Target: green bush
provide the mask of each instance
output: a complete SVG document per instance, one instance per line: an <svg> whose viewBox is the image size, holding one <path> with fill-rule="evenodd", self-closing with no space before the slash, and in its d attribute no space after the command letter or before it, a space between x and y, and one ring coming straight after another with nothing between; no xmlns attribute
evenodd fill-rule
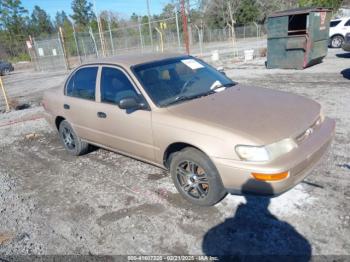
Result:
<svg viewBox="0 0 350 262"><path fill-rule="evenodd" d="M26 53L19 53L21 54L16 55L18 56L12 57L8 60L12 63L16 63L20 61L29 61L31 60L30 56Z"/></svg>

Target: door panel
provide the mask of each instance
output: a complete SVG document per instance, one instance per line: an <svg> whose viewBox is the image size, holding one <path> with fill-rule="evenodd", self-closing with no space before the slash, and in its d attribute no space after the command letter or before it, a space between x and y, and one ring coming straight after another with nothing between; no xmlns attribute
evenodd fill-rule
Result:
<svg viewBox="0 0 350 262"><path fill-rule="evenodd" d="M72 126L79 137L93 142L97 142L100 140L99 133L94 130L98 122L95 108L99 103L96 102L96 86L99 66L88 66L82 67L73 72L70 78L68 79L65 90L65 97L62 106L67 120Z"/></svg>
<svg viewBox="0 0 350 262"><path fill-rule="evenodd" d="M98 107L99 103L92 101L66 96L64 104L69 106L69 109L65 109L65 113L67 121L71 124L73 128L79 137L90 141L98 143L101 139L99 132L96 132L96 127L99 123L98 118L96 112L96 108Z"/></svg>
<svg viewBox="0 0 350 262"><path fill-rule="evenodd" d="M110 104L102 103L95 107L95 114L98 112L102 112L107 116L104 118L98 118L96 126L101 139L101 144L111 147L117 150L143 158L152 161L154 160L154 151L151 121L151 112L149 111L140 110L129 113L125 110L121 110L118 106Z"/></svg>
<svg viewBox="0 0 350 262"><path fill-rule="evenodd" d="M101 144L111 147L115 149L150 161L154 161L154 151L152 130L151 121L151 111L145 110L135 110L133 111L123 110L118 107L118 104L121 99L132 96L138 99L143 99L140 92L135 88L127 74L121 69L116 67L104 66L101 71L99 87L100 87L100 94L101 102L96 108L96 114L104 113L104 117L98 117L97 129L100 135L102 140Z"/></svg>

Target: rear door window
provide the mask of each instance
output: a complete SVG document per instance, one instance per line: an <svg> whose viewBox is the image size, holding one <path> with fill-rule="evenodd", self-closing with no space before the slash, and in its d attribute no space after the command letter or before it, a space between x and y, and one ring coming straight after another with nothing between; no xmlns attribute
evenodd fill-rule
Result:
<svg viewBox="0 0 350 262"><path fill-rule="evenodd" d="M342 20L339 20L335 21L331 21L330 23L330 27L334 27L338 25L341 21Z"/></svg>
<svg viewBox="0 0 350 262"><path fill-rule="evenodd" d="M350 26L350 18L345 24L345 26Z"/></svg>
<svg viewBox="0 0 350 262"><path fill-rule="evenodd" d="M66 95L69 96L85 99L90 100L95 100L95 94L96 80L98 68L97 66L95 67L85 67L78 70L72 76L69 80L66 87Z"/></svg>
<svg viewBox="0 0 350 262"><path fill-rule="evenodd" d="M101 102L111 103L114 104L118 104L121 99L128 97L134 97L137 99L139 96L135 89L133 85L125 74L120 70L115 68L109 67L103 67L101 75Z"/></svg>

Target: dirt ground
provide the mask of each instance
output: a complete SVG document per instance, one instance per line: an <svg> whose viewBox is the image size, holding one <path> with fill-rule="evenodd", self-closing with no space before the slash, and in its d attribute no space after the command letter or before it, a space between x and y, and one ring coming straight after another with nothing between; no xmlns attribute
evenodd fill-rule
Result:
<svg viewBox="0 0 350 262"><path fill-rule="evenodd" d="M101 149L81 157L72 157L67 154L59 142L57 135L40 116L43 109L37 105L44 89L58 84L65 76L66 72L50 73L18 72L6 77L5 81L12 96L34 104L32 108L0 115L0 255L37 254L92 254L115 255L119 254L168 255L203 254L214 255L304 255L306 260L312 255L350 255L350 66L350 55L338 50L329 50L329 54L323 63L302 71L290 70L266 70L262 58L248 63L224 64L228 75L239 82L297 93L312 98L322 104L325 114L337 121L336 134L331 150L321 163L304 182L277 198L248 197L229 195L220 203L211 208L201 208L193 206L184 201L176 191L168 174L159 168Z"/></svg>

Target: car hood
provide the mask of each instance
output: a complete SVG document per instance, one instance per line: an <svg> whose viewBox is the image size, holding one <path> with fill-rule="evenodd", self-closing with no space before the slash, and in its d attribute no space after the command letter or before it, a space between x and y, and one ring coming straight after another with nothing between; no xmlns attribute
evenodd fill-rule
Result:
<svg viewBox="0 0 350 262"><path fill-rule="evenodd" d="M253 140L252 142L258 144L269 144L290 137L295 137L299 135L314 123L320 115L321 106L316 102L298 95L270 89L253 87L238 84L221 92L193 100L167 107L172 114L197 122L204 124L204 126L209 125L228 130L238 135L246 136Z"/></svg>

